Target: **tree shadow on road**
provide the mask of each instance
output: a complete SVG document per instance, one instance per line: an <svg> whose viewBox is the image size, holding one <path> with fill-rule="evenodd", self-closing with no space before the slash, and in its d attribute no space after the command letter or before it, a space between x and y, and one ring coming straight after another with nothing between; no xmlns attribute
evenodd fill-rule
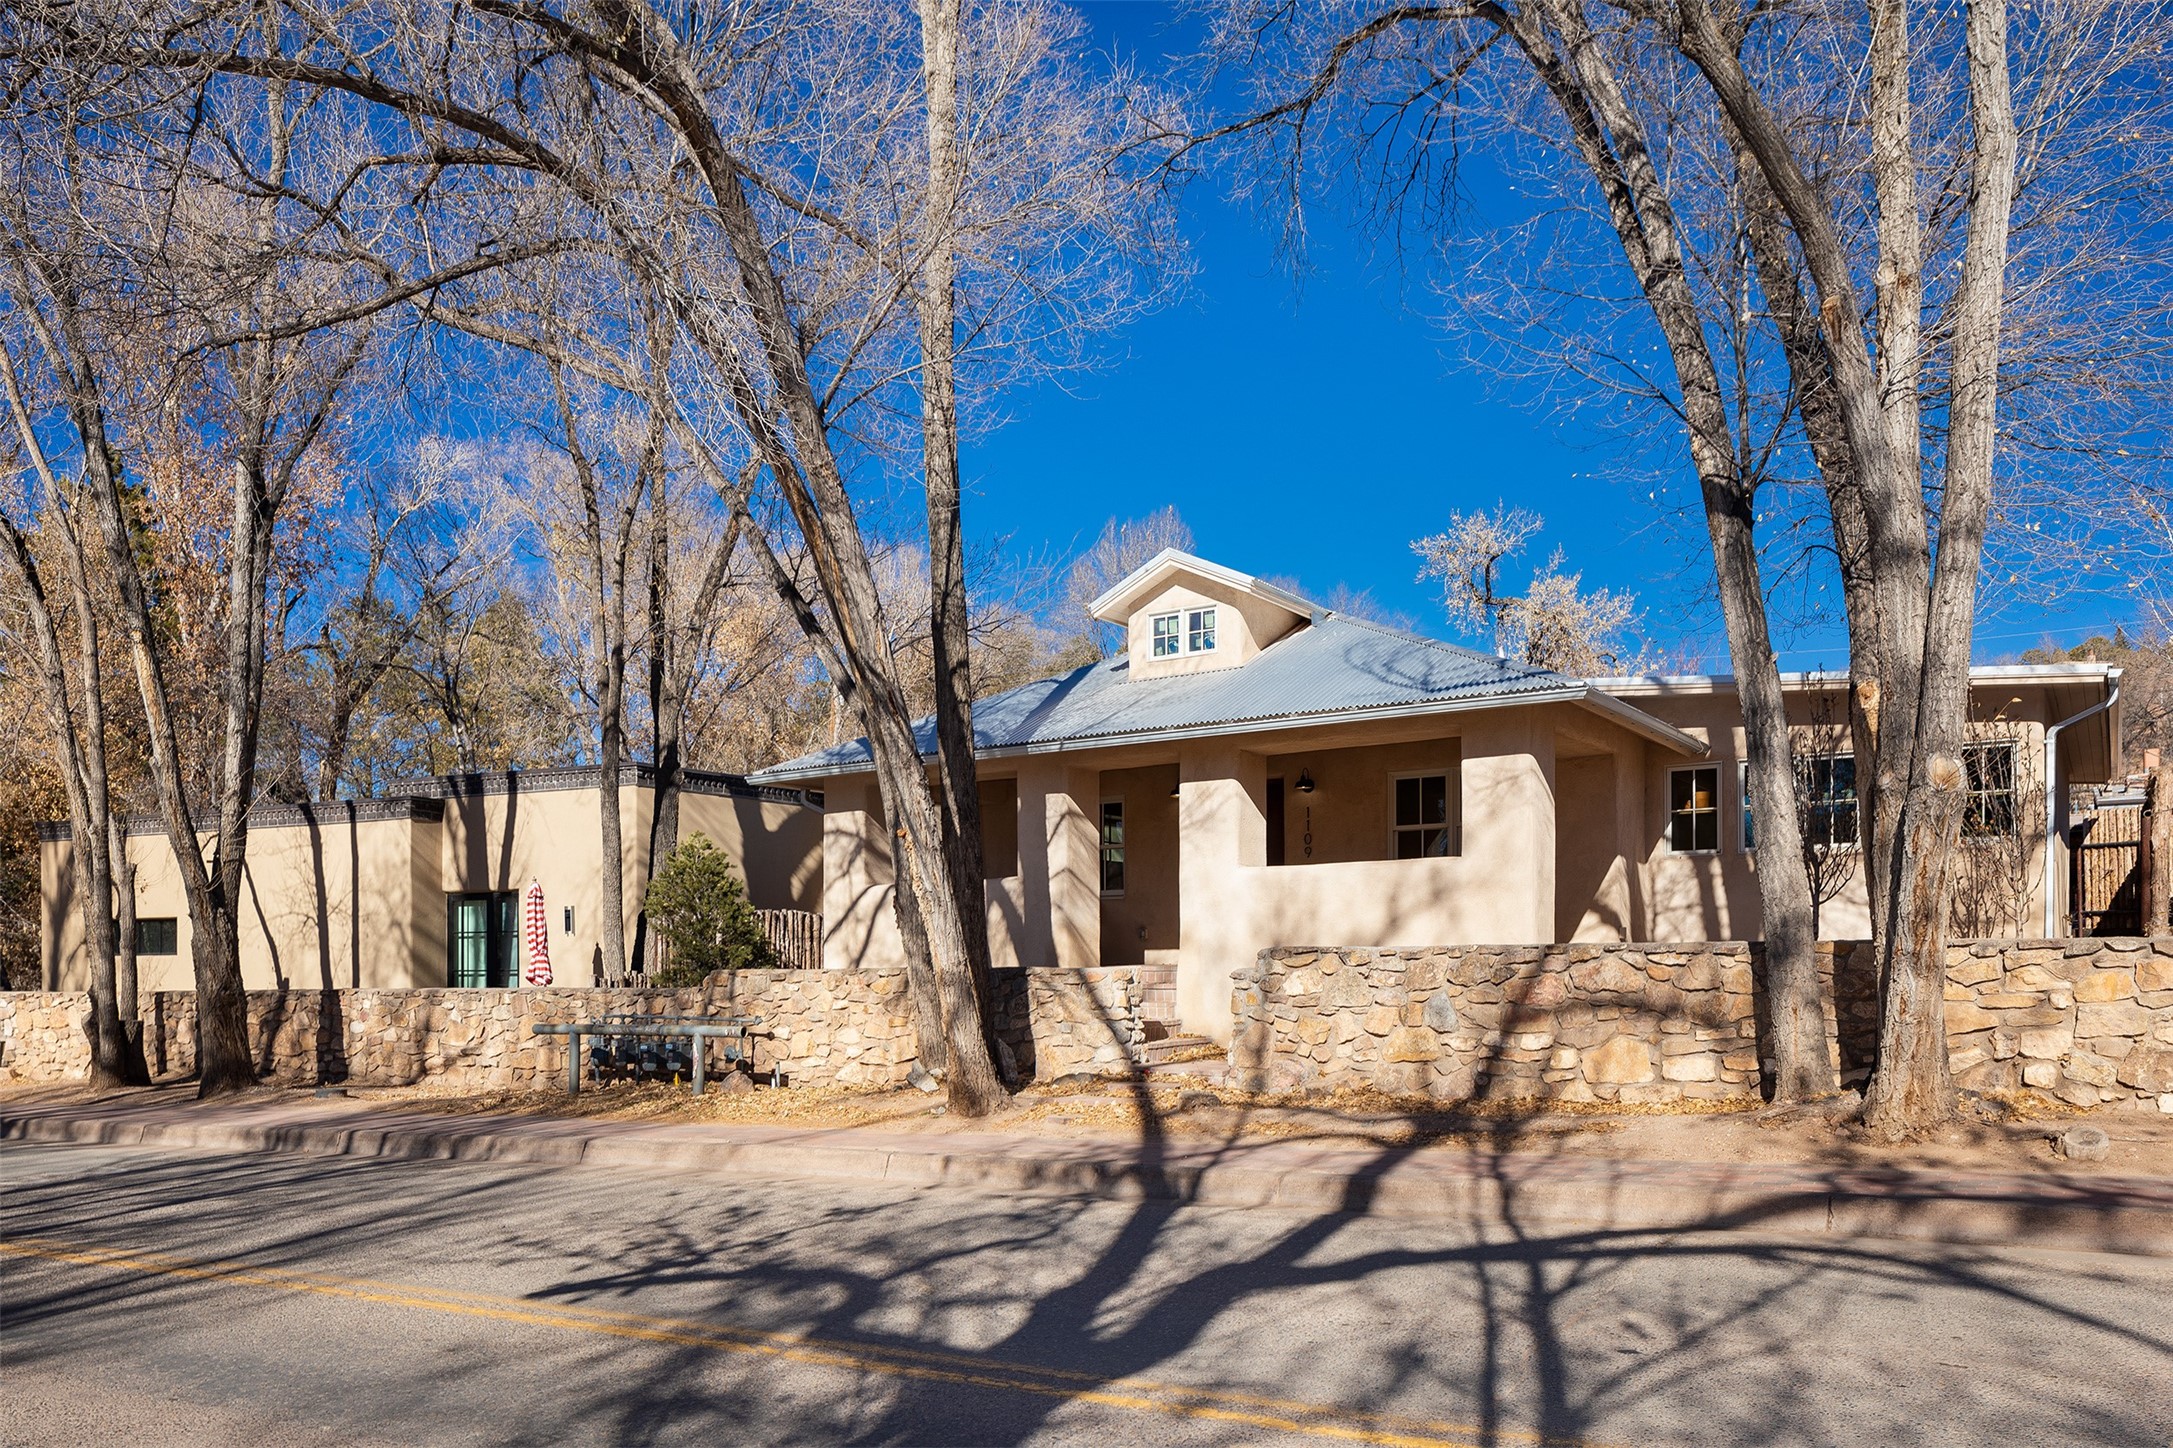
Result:
<svg viewBox="0 0 2173 1448"><path fill-rule="evenodd" d="M1151 1088L1135 1082L1147 1198L1130 1202L608 1170L256 1156L106 1155L60 1175L13 1174L0 1215L7 1235L509 1293L540 1303L611 1307L859 1347L878 1362L942 1350L1055 1387L1032 1391L880 1371L834 1375L837 1390L815 1397L779 1384L760 1357L730 1357L700 1343L548 1349L555 1388L483 1431L492 1440L664 1442L736 1424L744 1440L1021 1443L1083 1433L1085 1395L1141 1396L1238 1414L1187 1420L1198 1441L1259 1441L1263 1401L1290 1417L1315 1400L1384 1432L1407 1420L1454 1441L1693 1438L1702 1441L1817 1441L1860 1431L1887 1441L1978 1434L2121 1442L2149 1432L2150 1398L2127 1390L2137 1357L2173 1368L2173 1339L2142 1307L2119 1259L2066 1257L2035 1264L1976 1249L1757 1234L1794 1224L1795 1197L1717 1205L1704 1231L1583 1230L1543 1215L1531 1197L1529 1123L1502 1120L1473 1156L1488 1185L1459 1222L1191 1205L1182 1200L1200 1165L1240 1160L1243 1141L1173 1144ZM156 1348L248 1308L250 1287L37 1265L7 1259L9 1350L27 1361ZM405 1384L416 1415L457 1410L446 1372L505 1373L503 1339L478 1326L457 1353L423 1368L387 1361L377 1372ZM1377 1145L1347 1206L1355 1206L1418 1148ZM1999 1340L1946 1345L1944 1323L1999 1322ZM1973 1419L1932 1385L1957 1379L1943 1358L1966 1368Z"/></svg>

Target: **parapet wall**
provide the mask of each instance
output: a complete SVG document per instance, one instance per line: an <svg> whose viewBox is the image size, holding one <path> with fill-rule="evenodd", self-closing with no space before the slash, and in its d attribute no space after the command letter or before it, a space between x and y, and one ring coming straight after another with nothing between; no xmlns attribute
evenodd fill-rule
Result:
<svg viewBox="0 0 2173 1448"><path fill-rule="evenodd" d="M1453 1100L1475 1096L1639 1103L1757 1097L1770 1054L1755 944L1723 943L1371 949L1300 947L1270 949L1234 977L1233 1083L1251 1089L1303 1090L1363 1086ZM2173 1112L2173 938L1958 942L1949 946L1946 1015L1957 1081L1975 1089L2034 1087L2081 1106L2115 1105ZM1877 1005L1868 946L1821 944L1819 965L1830 986L1828 1023L1835 1065L1852 1085L1867 1076L1876 1053Z"/></svg>
<svg viewBox="0 0 2173 1448"><path fill-rule="evenodd" d="M793 1085L878 1087L902 1083L917 1063L917 1042L905 971L894 968L847 971L781 970L720 973L702 987L676 991L554 988L250 992L250 1038L264 1079L287 1084L407 1085L428 1082L460 1089L529 1088L564 1080L566 1038L534 1036L532 1024L573 1022L624 1012L665 1015L759 1016L765 1033L754 1040L755 1069L765 1076L777 1065ZM998 1038L1022 1078L1049 1079L1074 1072L1123 1070L1136 1060L1145 1039L1136 969L997 971ZM0 992L0 1081L33 1082L77 1081L88 1076L88 996L82 993ZM154 1076L186 1075L195 1069L194 992L159 992L140 998L147 1054Z"/></svg>

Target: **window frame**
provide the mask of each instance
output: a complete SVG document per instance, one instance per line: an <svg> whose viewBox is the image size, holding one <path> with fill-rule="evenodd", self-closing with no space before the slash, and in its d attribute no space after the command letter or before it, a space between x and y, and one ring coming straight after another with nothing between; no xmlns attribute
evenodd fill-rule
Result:
<svg viewBox="0 0 2173 1448"><path fill-rule="evenodd" d="M178 917L152 917L138 916L135 921L134 953L139 957L174 957L179 955ZM164 926L164 948L154 945L147 934L147 927Z"/></svg>
<svg viewBox="0 0 2173 1448"><path fill-rule="evenodd" d="M1671 767L1667 772L1667 787L1663 799L1663 836L1669 854L1687 856L1719 855L1722 851L1721 842L1721 774L1719 762ZM1677 810L1673 780L1679 775L1693 775L1690 797L1692 804L1687 810ZM1691 847L1677 847L1674 826L1678 813L1691 819ZM1697 808L1695 776L1702 773L1711 775L1710 804L1702 809ZM1696 845L1696 821L1699 816L1710 816L1712 820L1712 844L1703 848Z"/></svg>
<svg viewBox="0 0 2173 1448"><path fill-rule="evenodd" d="M1212 603L1184 608L1184 652L1186 656L1216 651L1219 635L1219 623L1217 605ZM1204 634L1207 641L1203 644L1199 641Z"/></svg>
<svg viewBox="0 0 2173 1448"><path fill-rule="evenodd" d="M1399 863L1414 860L1458 858L1461 854L1460 811L1455 782L1456 771L1445 767L1392 772L1387 793L1388 860ZM1420 788L1420 821L1409 826L1399 821L1399 785L1408 780L1423 780L1441 778L1444 818L1438 825L1423 821L1424 787ZM1401 837L1414 833L1421 839L1421 854L1405 856L1399 852ZM1443 848L1437 853L1424 852L1424 833L1430 830L1441 831Z"/></svg>
<svg viewBox="0 0 2173 1448"><path fill-rule="evenodd" d="M1184 651L1184 609L1150 614L1150 659L1180 658ZM1165 637L1162 632L1162 625L1166 622L1171 626L1166 640L1170 647L1164 651Z"/></svg>
<svg viewBox="0 0 2173 1448"><path fill-rule="evenodd" d="M1965 797L1961 836L1965 840L1987 840L2018 836L2021 828L2021 797L2020 740L2010 737L1965 743L1962 748L1965 773ZM1975 760L2003 753L2006 759L2005 783L1999 788L1981 788ZM1981 802L2004 798L2005 824L1998 828L1980 828Z"/></svg>
<svg viewBox="0 0 2173 1448"><path fill-rule="evenodd" d="M1852 750L1838 750L1829 753L1802 755L1797 760L1801 809L1807 844L1815 850L1843 850L1860 848L1862 833L1861 800L1856 788L1856 761ZM1847 839L1833 839L1832 823L1840 804L1832 789L1832 767L1843 759L1849 760L1849 785L1846 803L1850 827ZM1828 767L1827 791L1822 799L1816 792L1816 772L1821 763ZM1817 828L1823 811L1825 830Z"/></svg>
<svg viewBox="0 0 2173 1448"><path fill-rule="evenodd" d="M1097 882L1102 899L1121 899L1125 897L1128 880L1128 842L1124 833L1126 822L1125 800L1121 797L1100 798L1097 817ZM1118 874L1118 885L1112 890L1107 883L1112 849ZM1115 845L1109 843L1110 811L1114 806L1118 835Z"/></svg>

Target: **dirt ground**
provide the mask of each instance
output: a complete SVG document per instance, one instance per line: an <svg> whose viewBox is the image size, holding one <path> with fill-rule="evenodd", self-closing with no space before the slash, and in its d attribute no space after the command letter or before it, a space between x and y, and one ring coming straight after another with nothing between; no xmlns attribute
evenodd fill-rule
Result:
<svg viewBox="0 0 2173 1448"><path fill-rule="evenodd" d="M1709 1103L1644 1108L1539 1106L1531 1103L1478 1103L1456 1107L1364 1090L1309 1096L1248 1094L1201 1079L1159 1076L1149 1083L1106 1081L1027 1087L1010 1110L979 1121L952 1116L939 1095L907 1088L879 1091L765 1087L694 1098L684 1086L620 1084L588 1089L575 1099L559 1091L456 1093L421 1088L352 1090L351 1095L372 1105L431 1112L571 1115L652 1123L707 1122L877 1129L917 1133L1005 1132L1052 1136L1136 1138L1146 1133L1204 1141L1282 1138L1331 1145L1397 1145L1416 1149L1509 1150L1667 1161L1805 1163L1933 1169L2173 1176L2173 1117L2129 1112L2083 1113L2033 1091L1995 1098L1966 1096L1960 1118L1931 1141L1894 1148L1871 1142L1856 1127L1815 1119L1772 1121L1756 1110ZM2068 1162L2053 1147L2058 1135L2081 1120L2105 1129L2111 1153L2101 1162Z"/></svg>
<svg viewBox="0 0 2173 1448"><path fill-rule="evenodd" d="M2027 1171L2059 1174L2173 1176L2173 1117L2133 1112L2083 1113L2033 1091L1995 1098L1966 1095L1959 1119L1932 1140L1894 1148L1871 1142L1855 1126L1814 1118L1778 1121L1757 1110L1717 1102L1634 1108L1503 1102L1456 1105L1358 1090L1306 1096L1245 1093L1202 1078L1158 1074L1152 1081L1083 1081L1025 1088L1007 1111L977 1120L953 1116L937 1095L913 1089L773 1088L746 1083L697 1098L683 1085L610 1083L569 1099L561 1090L473 1092L430 1086L346 1089L337 1099L373 1108L424 1113L570 1116L651 1124L705 1123L879 1129L888 1132L940 1134L999 1132L1055 1137L1136 1139L1151 1135L1205 1143L1276 1139L1351 1146L1393 1145L1415 1150L1508 1151L1661 1161L1783 1163L1969 1171ZM2103 1162L2070 1162L2055 1150L2056 1137L2082 1120L2107 1131L2111 1151ZM84 1096L83 1087L0 1087L0 1101ZM267 1087L254 1094L267 1105L313 1099L312 1089ZM189 1088L179 1082L148 1088L163 1100L184 1096Z"/></svg>

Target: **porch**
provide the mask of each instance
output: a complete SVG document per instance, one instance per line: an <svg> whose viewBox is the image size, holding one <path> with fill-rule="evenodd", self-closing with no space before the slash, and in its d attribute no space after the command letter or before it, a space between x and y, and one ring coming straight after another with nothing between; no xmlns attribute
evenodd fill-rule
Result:
<svg viewBox="0 0 2173 1448"><path fill-rule="evenodd" d="M1647 740L1586 710L1549 703L986 760L981 769L989 936L998 966L1142 965L1168 971L1170 1028L1229 1041L1231 975L1268 947L1326 941L1359 946L1423 943L1520 944L1637 938L1645 926L1641 865L1658 822L1647 818ZM839 778L828 788L824 830L825 966L854 969L900 962L889 841L871 776Z"/></svg>

